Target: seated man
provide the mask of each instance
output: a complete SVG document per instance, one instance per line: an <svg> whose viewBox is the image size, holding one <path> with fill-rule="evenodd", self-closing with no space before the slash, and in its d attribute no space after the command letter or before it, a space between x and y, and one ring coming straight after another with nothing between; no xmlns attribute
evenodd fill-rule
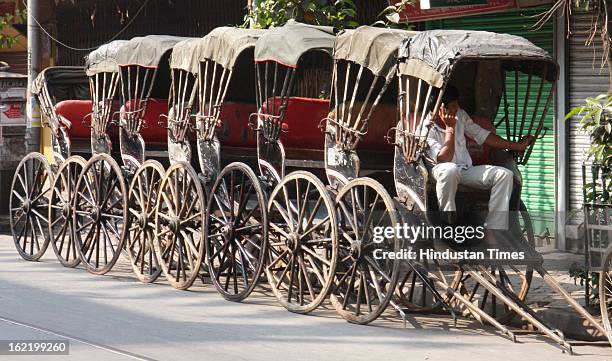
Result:
<svg viewBox="0 0 612 361"><path fill-rule="evenodd" d="M513 185L513 172L505 168L489 165L473 166L471 157L467 150L465 135L471 136L479 145L486 144L493 148L523 152L533 139L529 136L524 138L518 143L507 141L474 123L467 113L458 104L459 94L457 89L449 85L442 98L442 102L439 112L433 116L429 115L425 123L425 129L429 128L427 141L428 145L428 156L433 164L432 174L436 181L436 191L439 204L439 210L448 214L453 218L456 211L455 197L458 185L464 185L470 187L491 191L488 207L489 212L486 222L486 227L490 236L496 231L508 230L508 219L509 203Z"/></svg>

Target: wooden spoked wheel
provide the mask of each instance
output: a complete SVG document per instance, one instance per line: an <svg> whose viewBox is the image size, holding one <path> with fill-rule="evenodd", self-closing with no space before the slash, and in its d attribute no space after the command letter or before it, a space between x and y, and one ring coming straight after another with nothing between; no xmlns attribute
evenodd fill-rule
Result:
<svg viewBox="0 0 612 361"><path fill-rule="evenodd" d="M125 249L129 256L134 271L137 277L141 282L148 283L154 282L162 272L153 245L153 240L155 233L155 207L160 187L165 171L160 162L153 160L148 160L138 169L133 178L129 189L128 204L129 209L125 235Z"/></svg>
<svg viewBox="0 0 612 361"><path fill-rule="evenodd" d="M331 302L340 316L352 323L367 324L379 317L389 304L398 280L399 270L399 261L393 257L384 256L385 252L399 252L400 244L395 234L375 238L375 233L380 235L377 230L394 227L398 224L397 214L393 200L381 184L371 178L359 178L349 182L341 189L336 198L336 208L339 219L339 250L334 287L331 297Z"/></svg>
<svg viewBox="0 0 612 361"><path fill-rule="evenodd" d="M612 246L609 246L604 256L599 282L599 296L602 319L603 324L607 334L606 335L612 346Z"/></svg>
<svg viewBox="0 0 612 361"><path fill-rule="evenodd" d="M78 254L76 242L73 238L82 236L80 231L75 233L73 211L74 197L79 176L87 163L81 156L71 156L62 164L58 170L51 189L50 204L48 211L49 222L49 233L51 241L51 245L59 261L63 266L72 268L77 266L81 261Z"/></svg>
<svg viewBox="0 0 612 361"><path fill-rule="evenodd" d="M206 237L205 244L206 259L212 282L224 298L233 301L241 301L247 297L258 283L261 274L267 248L268 227L267 218L266 199L258 178L248 166L242 163L232 163L223 169L212 188L206 212L204 232Z"/></svg>
<svg viewBox="0 0 612 361"><path fill-rule="evenodd" d="M501 323L506 323L512 320L516 313L478 283L473 280L467 273L458 273L456 278L453 282L453 288L460 291L467 299L471 301L484 311ZM526 300L533 274L533 266L528 265L497 264L486 267L487 272L491 274L494 278L486 277L492 282L500 287L504 287L507 292L512 294L511 298L522 301ZM524 249L532 250L535 255L535 238L531 219L524 203L521 200L519 211L517 212L519 225L521 234L517 235L518 241L525 244Z"/></svg>
<svg viewBox="0 0 612 361"><path fill-rule="evenodd" d="M307 313L316 309L326 298L333 282L338 251L336 215L333 202L324 185L317 177L310 173L298 170L286 176L274 189L268 203L269 241L268 261L265 268L267 278L274 294L282 305L289 311L299 313Z"/></svg>
<svg viewBox="0 0 612 361"><path fill-rule="evenodd" d="M176 163L169 168L162 181L156 203L154 248L160 265L167 279L172 286L178 289L186 289L190 287L198 276L202 265L204 254L204 235L203 231L205 211L205 195L199 178L192 166L186 163Z"/></svg>
<svg viewBox="0 0 612 361"><path fill-rule="evenodd" d="M48 212L50 191L53 175L50 165L44 156L39 153L31 153L25 156L17 167L12 183L9 205L11 231L16 248L22 258L29 261L38 261L44 254L49 244L48 225Z"/></svg>
<svg viewBox="0 0 612 361"><path fill-rule="evenodd" d="M73 221L75 233L80 235L74 237L80 258L90 273L101 275L110 271L120 256L123 248L125 225L127 218L127 189L122 170L113 158L105 154L98 154L90 159L86 164L78 180L74 200L74 208Z"/></svg>

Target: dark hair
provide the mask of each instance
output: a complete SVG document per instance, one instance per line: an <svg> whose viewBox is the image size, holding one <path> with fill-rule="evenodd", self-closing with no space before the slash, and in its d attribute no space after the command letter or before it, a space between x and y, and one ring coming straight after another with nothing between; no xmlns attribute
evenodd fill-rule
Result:
<svg viewBox="0 0 612 361"><path fill-rule="evenodd" d="M445 104L455 101L459 99L459 92L456 87L452 86L453 85L448 85L446 88L442 97L442 102Z"/></svg>
<svg viewBox="0 0 612 361"><path fill-rule="evenodd" d="M441 102L445 104L455 101L459 99L459 93L456 87L452 86L453 85L448 85L445 90L444 94L442 96ZM427 101L426 108L427 111L433 111L439 95L439 90L434 88L430 96Z"/></svg>

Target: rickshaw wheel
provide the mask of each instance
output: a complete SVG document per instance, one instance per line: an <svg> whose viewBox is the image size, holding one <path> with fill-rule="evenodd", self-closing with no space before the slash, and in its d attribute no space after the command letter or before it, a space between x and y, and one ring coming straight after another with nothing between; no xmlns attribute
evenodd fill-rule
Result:
<svg viewBox="0 0 612 361"><path fill-rule="evenodd" d="M158 278L162 271L155 253L153 242L155 227L155 206L161 182L165 172L164 168L157 160L147 160L136 172L130 186L128 200L128 216L125 235L125 247L130 259L134 272L139 280L144 283L152 283Z"/></svg>
<svg viewBox="0 0 612 361"><path fill-rule="evenodd" d="M460 291L467 298L477 305L477 306L503 324L510 322L515 315L514 311L505 305L481 286L477 283L473 281L469 275L459 272L453 282L453 288ZM494 284L504 285L508 291L514 294L513 298L522 301L526 300L533 274L533 266L529 265L522 266L510 265L495 265L487 267L488 272L492 274L495 278ZM528 249L535 249L535 237L532 222L528 211L524 203L521 201L519 210L517 213L520 218L518 219L522 235L522 242L526 243Z"/></svg>
<svg viewBox="0 0 612 361"><path fill-rule="evenodd" d="M612 346L612 246L609 246L604 257L599 282L599 297L603 326L607 332L607 337Z"/></svg>
<svg viewBox="0 0 612 361"><path fill-rule="evenodd" d="M377 252L400 252L400 243L394 232L392 236L378 240L374 240L376 227L395 227L398 223L397 212L392 198L380 183L370 178L359 178L351 181L341 188L336 198L336 209L339 216L339 251L334 284L331 296L331 302L340 316L352 323L367 324L378 318L385 310L392 298L399 277L399 261L394 257L378 259Z"/></svg>
<svg viewBox="0 0 612 361"><path fill-rule="evenodd" d="M267 219L266 199L259 180L253 171L246 165L242 163L232 163L223 169L212 188L206 211L204 231L206 260L210 274L211 281L224 298L231 301L240 301L247 298L259 281L261 275L267 249L268 226Z"/></svg>
<svg viewBox="0 0 612 361"><path fill-rule="evenodd" d="M81 235L74 237L80 258L90 273L98 275L103 275L110 271L120 257L123 247L125 226L127 219L127 190L122 170L114 159L106 154L98 154L91 158L86 164L79 177L76 188L77 191L74 198L73 224L79 225L73 230Z"/></svg>
<svg viewBox="0 0 612 361"><path fill-rule="evenodd" d="M25 156L19 164L13 178L9 203L11 231L16 248L22 258L29 261L38 261L44 254L49 244L48 225L48 213L50 189L53 178L53 173L48 161L42 154L34 152Z"/></svg>
<svg viewBox="0 0 612 361"><path fill-rule="evenodd" d="M155 213L155 235L153 242L158 261L169 283L175 288L184 290L190 287L198 277L202 265L204 254L204 237L203 228L205 212L204 207L205 195L197 173L190 164L181 162L173 165L169 168L161 182L159 193L157 197Z"/></svg>
<svg viewBox="0 0 612 361"><path fill-rule="evenodd" d="M313 174L303 171L297 171L288 175L276 186L271 195L268 204L269 240L268 259L265 269L267 278L273 292L281 304L289 311L304 314L315 310L326 298L333 282L338 252L336 215L333 202L322 182Z"/></svg>
<svg viewBox="0 0 612 361"><path fill-rule="evenodd" d="M80 264L81 260L78 254L74 237L80 237L80 233L75 231L73 224L73 202L76 191L76 185L79 177L86 163L85 159L79 156L71 156L62 164L58 170L51 189L50 203L48 211L49 221L49 225L48 229L53 250L57 258L62 265L66 267L73 268Z"/></svg>

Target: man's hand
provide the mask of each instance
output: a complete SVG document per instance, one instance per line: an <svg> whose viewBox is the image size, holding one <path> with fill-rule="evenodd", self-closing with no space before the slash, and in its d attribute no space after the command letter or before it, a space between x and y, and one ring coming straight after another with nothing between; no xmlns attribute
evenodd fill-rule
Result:
<svg viewBox="0 0 612 361"><path fill-rule="evenodd" d="M535 140L534 136L530 135L524 137L520 142L516 142L508 141L504 139L493 133L490 133L486 139L484 143L494 148L499 149L506 149L512 151L520 152L524 152L527 147Z"/></svg>
<svg viewBox="0 0 612 361"><path fill-rule="evenodd" d="M438 114L440 118L440 119L446 126L447 127L451 128L455 128L456 124L456 113L451 112L446 108L445 104L441 104Z"/></svg>
<svg viewBox="0 0 612 361"><path fill-rule="evenodd" d="M524 152L527 147L533 142L534 138L532 135L527 135L529 136L525 136L520 142L516 143L516 147L514 150L521 152Z"/></svg>

